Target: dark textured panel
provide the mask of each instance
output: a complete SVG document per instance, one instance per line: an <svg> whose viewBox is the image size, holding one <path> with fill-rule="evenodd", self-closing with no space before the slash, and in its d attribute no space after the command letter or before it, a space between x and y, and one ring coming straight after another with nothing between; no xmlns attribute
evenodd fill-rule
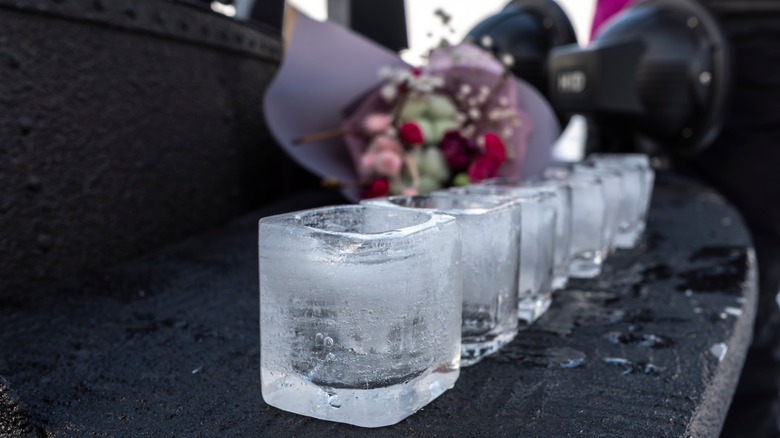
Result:
<svg viewBox="0 0 780 438"><path fill-rule="evenodd" d="M61 17L67 20L92 23L156 35L169 39L176 39L212 47L222 51L234 51L275 62L281 58L281 43L278 38L280 31L269 24L264 28L266 32L262 33L255 27L209 11L207 6L204 10L193 5L187 6L175 0L0 0L0 8L36 13L45 16ZM282 4L282 0L264 0L265 3L276 6Z"/></svg>
<svg viewBox="0 0 780 438"><path fill-rule="evenodd" d="M4 1L0 2L0 261L0 296L24 291L26 287L86 269L104 266L212 226L284 193L296 169L272 142L263 121L262 96L278 65L279 39L211 13L165 1ZM198 36L179 35L198 31ZM223 32L230 37L221 42Z"/></svg>
<svg viewBox="0 0 780 438"><path fill-rule="evenodd" d="M662 178L654 198L648 231L640 248L618 252L608 260L603 276L594 280L573 282L568 289L557 294L549 313L496 355L463 371L455 387L413 416L392 427L371 430L320 421L284 412L265 405L260 394L256 220L263 215L340 201L336 198L300 194L237 221L225 228L167 248L152 255L50 289L0 302L0 369L30 411L31 424L67 436L337 436L397 436L650 437L717 436L737 382L751 334L756 302L755 262L748 234L736 211L710 190L684 181ZM729 348L721 362L710 350L722 342Z"/></svg>

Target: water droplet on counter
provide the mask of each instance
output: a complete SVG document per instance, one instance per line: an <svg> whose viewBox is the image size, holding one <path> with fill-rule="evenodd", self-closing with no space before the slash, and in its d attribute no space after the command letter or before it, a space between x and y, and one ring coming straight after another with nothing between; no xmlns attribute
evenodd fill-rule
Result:
<svg viewBox="0 0 780 438"><path fill-rule="evenodd" d="M668 347L672 345L672 341L670 339L660 336L652 334L646 334L642 336L642 341L638 343L641 345L652 348L663 348Z"/></svg>
<svg viewBox="0 0 780 438"><path fill-rule="evenodd" d="M603 360L606 364L622 366L626 368L625 369L622 374L626 375L631 373L634 369L634 363L628 359L613 357L603 358Z"/></svg>
<svg viewBox="0 0 780 438"><path fill-rule="evenodd" d="M656 375L664 372L667 368L650 363L640 362L636 363L628 359L615 357L604 358L604 362L611 365L615 365L624 367L623 375L631 374L637 370L649 375Z"/></svg>
<svg viewBox="0 0 780 438"><path fill-rule="evenodd" d="M672 342L670 339L660 336L652 334L646 334L624 333L617 331L606 333L605 337L608 341L614 344L622 344L637 343L642 346L653 348L663 348L671 346Z"/></svg>
<svg viewBox="0 0 780 438"><path fill-rule="evenodd" d="M321 333L317 333L315 336L315 344L320 345L318 344L322 344L324 339L324 335Z"/></svg>
<svg viewBox="0 0 780 438"><path fill-rule="evenodd" d="M608 341L614 344L626 344L635 339L633 334L626 334L618 331L614 331L608 333L604 336Z"/></svg>
<svg viewBox="0 0 780 438"><path fill-rule="evenodd" d="M325 347L325 348L329 348L333 347L334 343L334 340L330 337L326 337L323 339L323 343Z"/></svg>
<svg viewBox="0 0 780 438"><path fill-rule="evenodd" d="M649 363L645 365L643 370L645 374L658 374L665 371L667 369L664 367L659 366Z"/></svg>
<svg viewBox="0 0 780 438"><path fill-rule="evenodd" d="M585 353L569 347L565 347L561 348L548 348L546 352L549 362L548 367L573 368L581 366L586 357Z"/></svg>
<svg viewBox="0 0 780 438"><path fill-rule="evenodd" d="M716 357L717 357L719 362L720 362L724 359L726 355L728 350L728 346L724 343L719 343L714 345L713 345L710 350L711 353Z"/></svg>
<svg viewBox="0 0 780 438"><path fill-rule="evenodd" d="M338 394L332 391L327 391L328 397L328 402L331 407L335 408L339 408L343 405L342 404L339 398Z"/></svg>

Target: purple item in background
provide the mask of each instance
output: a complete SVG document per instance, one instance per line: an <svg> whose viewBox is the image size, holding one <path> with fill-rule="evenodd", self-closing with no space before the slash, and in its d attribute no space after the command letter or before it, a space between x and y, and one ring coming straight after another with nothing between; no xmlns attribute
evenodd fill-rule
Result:
<svg viewBox="0 0 780 438"><path fill-rule="evenodd" d="M378 70L382 66L398 67L407 65L395 54L335 24L316 21L298 12L295 21L294 29L280 69L266 92L264 106L266 121L271 132L284 151L303 167L323 178L334 177L345 183L359 179L343 137L339 137L293 146L293 138L336 129L344 122L344 111L359 98L379 85ZM522 167L521 176L530 176L540 173L551 161L551 146L560 136L560 126L550 105L539 92L525 82L514 78L518 105L530 119L532 126ZM358 189L347 189L342 192L349 200L356 201L360 198Z"/></svg>
<svg viewBox="0 0 780 438"><path fill-rule="evenodd" d="M381 66L399 67L407 65L394 53L336 24L316 21L301 13L297 13L293 34L286 51L281 68L266 92L264 107L267 124L276 140L289 156L306 169L324 178L336 177L341 181L355 181L357 177L349 152L345 146L343 138L339 137L293 146L293 138L339 128L343 120L342 111L359 97L378 85L377 69ZM360 197L357 189L344 190L344 195L355 202Z"/></svg>
<svg viewBox="0 0 780 438"><path fill-rule="evenodd" d="M634 0L598 0L595 11L593 21L591 32L591 41L597 35L598 31L606 21L626 7L626 6Z"/></svg>

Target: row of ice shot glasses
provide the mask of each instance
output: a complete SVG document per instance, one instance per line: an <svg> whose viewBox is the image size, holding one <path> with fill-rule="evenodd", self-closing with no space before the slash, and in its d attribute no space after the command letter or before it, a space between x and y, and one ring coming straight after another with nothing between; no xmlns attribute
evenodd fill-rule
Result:
<svg viewBox="0 0 780 438"><path fill-rule="evenodd" d="M329 207L263 219L260 224L261 353L262 394L267 403L282 409L318 418L374 428L399 422L454 385L460 367L473 365L511 341L522 327L538 319L549 307L554 289L565 287L568 277L588 278L598 275L604 259L617 247L632 247L642 231L654 177L644 155L595 155L582 164L550 167L540 177L528 180L499 179L422 196L402 196L363 201L361 206Z"/></svg>

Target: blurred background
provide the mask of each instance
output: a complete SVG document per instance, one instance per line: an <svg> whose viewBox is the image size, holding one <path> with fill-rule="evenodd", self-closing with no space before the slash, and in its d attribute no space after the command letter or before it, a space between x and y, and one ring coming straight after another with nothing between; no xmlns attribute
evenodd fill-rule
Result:
<svg viewBox="0 0 780 438"><path fill-rule="evenodd" d="M487 18L495 14L507 5L507 0L459 1L430 0L405 1L405 14L407 30L408 48L400 51L403 60L413 65L421 65L427 52L438 44L442 38L452 43L460 42L475 26ZM553 158L562 161L578 161L583 157L587 138L587 124L583 116L574 116L566 126L562 135L553 149ZM590 39L591 25L597 0L557 0L572 22L580 46L586 46ZM287 3L316 19L338 21L338 4L343 0L330 0L330 11L328 0L288 0ZM256 0L235 0L233 5L226 10L217 2L212 3L216 9L240 16L250 14L250 5ZM442 21L442 12L447 18L446 26Z"/></svg>
<svg viewBox="0 0 780 438"><path fill-rule="evenodd" d="M406 17L409 48L401 53L406 62L417 65L421 63L422 57L442 36L453 42L460 42L470 30L483 20L499 11L507 4L507 0L457 1L433 0L415 0L406 2ZM587 44L596 1L592 0L557 0L572 21L578 39L581 45ZM299 9L311 17L321 20L328 19L328 0L287 0L289 4ZM448 29L444 29L436 13L437 10L442 10L451 16ZM248 3L245 1L238 0L238 3Z"/></svg>

